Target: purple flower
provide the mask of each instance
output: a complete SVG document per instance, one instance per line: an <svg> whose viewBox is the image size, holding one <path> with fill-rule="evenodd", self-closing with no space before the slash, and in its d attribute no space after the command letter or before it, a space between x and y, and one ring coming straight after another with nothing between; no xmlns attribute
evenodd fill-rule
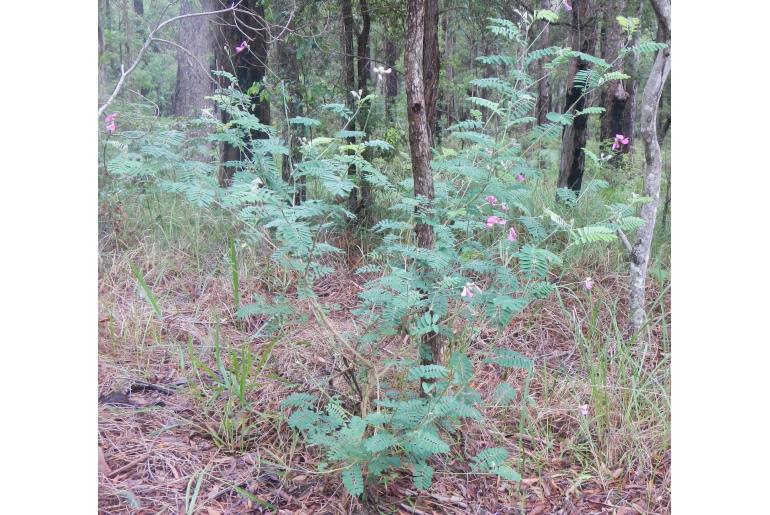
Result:
<svg viewBox="0 0 770 515"><path fill-rule="evenodd" d="M621 147L621 145L628 145L629 143L629 138L621 134L616 134L612 148L614 150L619 150Z"/></svg>
<svg viewBox="0 0 770 515"><path fill-rule="evenodd" d="M487 201L490 205L495 206L497 203L498 199L493 195L489 195L485 197L486 203Z"/></svg>
<svg viewBox="0 0 770 515"><path fill-rule="evenodd" d="M238 54L245 50L245 49L249 47L249 46L246 40L243 40L241 44L235 48L235 53Z"/></svg>
<svg viewBox="0 0 770 515"><path fill-rule="evenodd" d="M593 288L594 284L594 283L591 277L587 277L583 282L584 286L586 290L590 290Z"/></svg>
<svg viewBox="0 0 770 515"><path fill-rule="evenodd" d="M508 234L507 238L509 242L514 242L516 241L518 237L517 233L513 227L511 227Z"/></svg>
<svg viewBox="0 0 770 515"><path fill-rule="evenodd" d="M116 112L105 116L105 120L106 130L108 134L113 134L116 130L116 124L115 120L117 116Z"/></svg>
<svg viewBox="0 0 770 515"><path fill-rule="evenodd" d="M506 203L505 204L504 202L500 204L500 209L504 211L508 211L509 209Z"/></svg>
<svg viewBox="0 0 770 515"><path fill-rule="evenodd" d="M504 225L508 222L500 217L496 216L489 216L487 219L486 226L489 228L494 226L495 224Z"/></svg>
<svg viewBox="0 0 770 515"><path fill-rule="evenodd" d="M563 0L563 4L565 8L565 10L570 11L572 11L572 6L565 0Z"/></svg>
<svg viewBox="0 0 770 515"><path fill-rule="evenodd" d="M519 182L523 182L525 181L525 177L523 174L519 174L514 178Z"/></svg>

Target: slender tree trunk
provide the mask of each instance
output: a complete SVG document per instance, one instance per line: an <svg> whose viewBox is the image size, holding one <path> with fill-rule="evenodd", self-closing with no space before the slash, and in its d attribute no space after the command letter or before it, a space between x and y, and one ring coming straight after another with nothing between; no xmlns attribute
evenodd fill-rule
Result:
<svg viewBox="0 0 770 515"><path fill-rule="evenodd" d="M343 84L346 90L346 97L348 106L355 112L355 99L351 92L356 91L355 82L355 69L354 34L352 6L351 0L341 0L341 8L343 29L341 42L342 52ZM354 213L358 205L357 194L357 190L354 188L350 193L348 199L348 210ZM356 168L353 164L348 167L348 176L355 183ZM356 129L356 120L352 119L349 123L347 128L352 131ZM355 138L347 138L347 143L355 143Z"/></svg>
<svg viewBox="0 0 770 515"><path fill-rule="evenodd" d="M601 91L601 106L605 108L605 112L601 116L600 140L605 141L614 138L616 134L622 134L630 137L632 135L624 132L625 113L629 106L630 95L628 91L626 82L622 80L610 81ZM625 0L611 0L604 5L603 28L605 35L601 58L610 63L614 62L618 57L625 38L621 27L615 18L618 14L623 12L625 8ZM621 146L620 152L628 152L628 145Z"/></svg>
<svg viewBox="0 0 770 515"><path fill-rule="evenodd" d="M583 150L587 140L588 118L586 114L575 117L572 125L565 127L562 139L562 147L559 176L557 185L562 188L567 187L575 191L580 191L584 172L585 158ZM582 53L593 54L595 50L596 36L596 15L592 0L574 0L572 5L573 9L573 48L578 48ZM564 112L574 112L584 109L586 102L583 89L577 86L574 82L575 75L578 71L590 69L590 63L578 58L571 63L568 77L566 99Z"/></svg>
<svg viewBox="0 0 770 515"><path fill-rule="evenodd" d="M394 71L386 76L384 85L385 93L385 106L386 118L392 122L395 118L395 99L398 94L398 79L397 75ZM384 48L385 60L388 67L394 70L400 53L399 47L393 37L388 36L385 40Z"/></svg>
<svg viewBox="0 0 770 515"><path fill-rule="evenodd" d="M660 146L657 135L657 115L660 99L670 71L671 63L671 52L669 47L658 52L652 66L643 94L641 120L641 129L645 152L644 196L651 197L651 201L643 205L640 216L646 223L638 230L631 254L630 277L630 330L632 335L638 333L646 321L645 304L646 281L660 192L662 162ZM650 0L658 21L658 40L670 44L670 17L671 5L670 0Z"/></svg>
<svg viewBox="0 0 770 515"><path fill-rule="evenodd" d="M362 23L361 31L357 34L356 49L356 59L358 86L362 98L368 95L368 80L370 76L370 51L369 46L371 22L368 0L359 0ZM372 204L372 193L371 189L361 173L357 182L357 187L351 191L351 211L357 214L360 218L366 207ZM360 121L357 125L362 130L369 134L371 130L369 123L369 117L370 103L362 106L358 116ZM366 159L371 160L371 149L367 149L363 154ZM358 192L359 198L355 198Z"/></svg>
<svg viewBox="0 0 770 515"><path fill-rule="evenodd" d="M179 23L178 41L179 45L188 51L177 50L177 75L173 106L175 116L199 116L202 109L213 107L213 102L204 98L213 94L213 83L209 72L210 60L213 49L212 33L209 18L202 16L181 19ZM180 14L187 14L199 11L191 0L182 0ZM211 0L200 0L200 11L211 11L216 8Z"/></svg>
<svg viewBox="0 0 770 515"><path fill-rule="evenodd" d="M263 3L259 0L244 0L239 6L239 12L228 13L219 24L219 48L225 46L230 49L229 55L221 55L220 61L225 69L234 73L238 80L238 87L245 93L257 85L251 96L252 102L249 110L263 125L271 125L269 102L262 98L263 87L260 85L265 75L268 62L266 39L267 28L265 24ZM249 156L247 151L245 156L240 148L224 143L222 147L221 157L222 165L219 172L220 186L225 187L231 184L235 169L226 165L227 162L240 161ZM250 139L266 139L270 136L263 131L251 130ZM233 50L245 40L248 42L249 48L237 54ZM229 5L220 0L223 6ZM227 122L227 115L222 116Z"/></svg>
<svg viewBox="0 0 770 515"><path fill-rule="evenodd" d="M280 18L281 24L289 29L282 39L276 42L277 57L279 73L284 82L286 95L285 102L285 107L287 119L303 115L300 81L299 64L297 58L297 48L292 33L296 12L292 17L290 1L276 4L278 8L283 8ZM290 148L290 154L282 159L282 177L284 181L293 185L294 189L294 204L302 203L306 197L306 185L305 176L294 179L294 169L301 160L301 154L299 150L299 138L304 136L304 126L292 126L287 121L284 125L284 136Z"/></svg>
<svg viewBox="0 0 770 515"><path fill-rule="evenodd" d="M637 103L639 83L640 54L635 53L626 58L629 59L628 74L632 77L628 81L628 89L629 97L627 101L628 107L624 113L623 130L622 134L629 136L630 140L627 146L627 151L633 160L634 151L637 133L636 129L637 117ZM636 18L642 19L644 6L647 0L639 0L639 3ZM634 35L631 44L635 45L640 42L642 32L640 28Z"/></svg>
<svg viewBox="0 0 770 515"><path fill-rule="evenodd" d="M444 52L444 56L446 84L443 86L444 94L444 101L446 112L446 122L448 126L459 121L458 118L456 100L454 92L454 69L453 64L455 41L455 36L451 22L451 11L444 12L444 33L445 39Z"/></svg>
<svg viewBox="0 0 770 515"><path fill-rule="evenodd" d="M433 144L435 134L438 128L437 124L436 107L438 95L439 77L440 71L438 29L439 15L438 0L425 0L424 33L423 52L422 57L426 118L428 125L430 143Z"/></svg>
<svg viewBox="0 0 770 515"><path fill-rule="evenodd" d="M534 78L538 81L537 86L538 96L535 109L536 124L541 125L547 123L546 114L551 111L550 77L544 68L543 60L541 59L534 62ZM539 36L534 45L535 49L547 48L550 44L550 23L543 20L538 24L535 35ZM540 0L540 9L548 9L551 2L548 0Z"/></svg>
<svg viewBox="0 0 770 515"><path fill-rule="evenodd" d="M430 205L434 197L434 189L431 165L431 138L427 115L428 109L424 86L423 67L425 63L424 40L426 21L426 3L432 0L407 0L407 32L405 56L407 107L411 161L415 196L425 198ZM430 349L431 358L428 362L441 363L446 361L444 344L437 333L431 332L423 336L422 345L424 349ZM432 227L425 223L418 223L415 227L418 247L430 249L434 247L434 235Z"/></svg>
<svg viewBox="0 0 770 515"><path fill-rule="evenodd" d="M98 23L98 103L100 106L102 102L101 100L106 90L106 73L104 59L105 48L104 33L106 12L105 7L105 0L99 0L98 6L99 10Z"/></svg>

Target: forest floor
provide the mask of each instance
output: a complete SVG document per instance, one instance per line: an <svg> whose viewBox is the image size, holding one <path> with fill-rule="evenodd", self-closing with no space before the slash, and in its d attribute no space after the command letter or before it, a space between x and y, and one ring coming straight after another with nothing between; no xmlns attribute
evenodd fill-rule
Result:
<svg viewBox="0 0 770 515"><path fill-rule="evenodd" d="M492 344L514 349L535 360L536 369L530 388L531 402L523 414L518 407L501 407L490 401L481 408L486 421L466 424L450 454L436 468L433 485L428 493L414 491L409 474L394 475L385 485L370 486L364 502L350 498L336 475L318 473L319 457L289 428L279 403L292 392L316 390L320 385L344 390L343 378L337 377L325 335L312 321L292 323L270 352L271 341L252 337L263 320L235 321L226 257L183 249L165 249L144 237L135 237L136 244L100 253L99 304L99 513L237 514L242 513L391 513L662 514L670 512L670 392L669 295L653 280L649 300L663 299L652 321L651 344L641 351L624 344L618 327L625 318L626 279L610 270L590 269L596 285L590 293L580 289L536 303L512 321L500 339L491 343L483 331L467 350L477 372L474 386L488 401L500 379L523 391L524 375L500 376L501 370L481 362L478 351ZM216 357L245 352L268 359L239 404L206 373L206 364L216 371ZM341 258L334 273L317 288L320 299L333 306L330 322L341 331L350 325L350 311L363 280L349 270L357 268ZM463 458L491 445L507 447L523 480L519 483L474 476ZM254 292L265 294L279 278L267 276L243 258L240 286L244 300ZM138 286L129 264L137 264L163 312L158 318ZM395 338L386 351L394 356L411 351Z"/></svg>

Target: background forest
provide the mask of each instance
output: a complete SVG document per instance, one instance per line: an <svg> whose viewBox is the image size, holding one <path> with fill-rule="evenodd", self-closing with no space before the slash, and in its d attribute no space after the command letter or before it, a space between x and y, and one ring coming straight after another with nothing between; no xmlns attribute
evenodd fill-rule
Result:
<svg viewBox="0 0 770 515"><path fill-rule="evenodd" d="M670 244L671 11L669 0L553 0L460 2L453 0L178 0L98 0L99 155L99 508L101 513L670 513L670 382L671 345Z"/></svg>

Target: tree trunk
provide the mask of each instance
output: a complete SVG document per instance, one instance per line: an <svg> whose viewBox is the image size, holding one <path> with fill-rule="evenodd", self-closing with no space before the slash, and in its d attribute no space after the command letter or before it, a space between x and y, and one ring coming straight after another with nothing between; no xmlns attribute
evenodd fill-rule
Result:
<svg viewBox="0 0 770 515"><path fill-rule="evenodd" d="M210 56L213 50L212 32L207 17L197 16L180 20L179 24L178 41L179 45L188 51L177 50L177 73L173 107L174 115L192 117L200 115L201 109L213 107L213 102L204 98L213 94L213 84L209 71ZM187 14L199 11L194 6L192 0L182 0L180 14ZM200 11L210 11L215 9L212 0L200 0Z"/></svg>
<svg viewBox="0 0 770 515"><path fill-rule="evenodd" d="M538 96L535 109L536 124L541 125L548 122L546 116L551 110L550 79L550 75L544 68L543 59L535 61L534 68L534 77L537 81L537 86ZM536 36L538 38L535 42L534 49L542 49L550 46L550 24L544 20L537 25ZM551 2L548 0L540 0L540 9L548 9Z"/></svg>
<svg viewBox="0 0 770 515"><path fill-rule="evenodd" d="M229 56L221 56L222 66L237 77L239 87L244 94L257 84L251 96L252 102L249 111L258 118L263 125L271 124L269 102L261 98L263 90L261 83L265 75L268 61L266 39L267 28L265 24L263 3L258 0L244 0L239 5L239 12L227 13L220 25L218 48L225 46L230 49ZM225 164L229 161L240 161L245 157L241 149L224 142L222 146L222 165L219 172L219 183L224 188L231 184L235 169ZM251 130L250 139L266 139L270 136L263 131ZM236 55L233 49L245 40L248 42L249 47ZM226 123L228 116L223 114L223 118ZM224 8L228 5L221 1Z"/></svg>
<svg viewBox="0 0 770 515"><path fill-rule="evenodd" d="M456 100L454 92L454 71L453 62L455 42L455 36L451 22L451 11L444 12L444 27L445 43L444 52L445 72L446 82L444 88L444 101L446 112L446 122L448 126L459 121L458 118Z"/></svg>
<svg viewBox="0 0 770 515"><path fill-rule="evenodd" d="M437 102L440 68L438 34L439 11L438 6L438 0L424 0L425 13L424 18L424 36L422 59L426 116L429 134L429 140L432 146L434 139L434 135L437 130L436 104Z"/></svg>
<svg viewBox="0 0 770 515"><path fill-rule="evenodd" d="M600 139L604 142L615 137L619 133L629 137L632 135L624 132L625 113L629 106L630 95L627 90L628 86L624 80L610 81L601 91L601 106L605 108L605 112L601 116ZM601 57L609 63L613 63L618 57L625 38L621 27L614 17L623 12L625 7L625 0L611 0L604 5L603 26L605 36L603 43ZM628 151L628 145L622 145L620 151L624 153ZM619 71L623 71L622 67Z"/></svg>
<svg viewBox="0 0 770 515"><path fill-rule="evenodd" d="M425 62L424 41L426 22L426 4L433 0L407 0L407 32L405 56L406 75L405 80L411 162L415 196L425 198L430 206L434 197L433 177L431 167L431 138L427 115L428 109L423 77L423 67ZM431 358L428 362L441 363L446 361L444 344L437 333L431 332L423 336L422 344L424 349L430 349ZM434 235L432 227L425 223L417 223L415 228L418 247L429 249L434 247Z"/></svg>
<svg viewBox="0 0 770 515"><path fill-rule="evenodd" d="M144 9L143 0L133 0L133 4L134 12L138 15L143 16L144 14Z"/></svg>
<svg viewBox="0 0 770 515"><path fill-rule="evenodd" d="M357 86L362 98L368 95L368 80L370 76L370 54L369 45L371 22L368 0L359 0L362 23L361 31L357 34L356 49L356 62L358 82ZM351 211L360 216L368 205L372 204L372 194L371 189L361 174L357 182L357 187L350 192L350 201ZM370 104L368 103L361 107L358 117L361 122L357 124L359 129L365 131L368 135L371 130L368 123ZM366 159L371 161L371 149L367 149L363 154Z"/></svg>
<svg viewBox="0 0 770 515"><path fill-rule="evenodd" d="M303 115L299 67L296 43L292 34L296 12L292 17L290 1L277 4L278 9L284 8L280 16L280 25L288 28L287 32L281 39L276 42L278 69L285 86L284 90L286 95L285 102L286 117L291 118ZM290 150L290 154L282 159L282 178L286 182L294 186L294 204L301 204L306 198L306 182L304 176L294 179L293 174L295 168L302 158L299 149L299 138L305 135L303 126L293 126L287 121L284 126L284 135Z"/></svg>
<svg viewBox="0 0 770 515"><path fill-rule="evenodd" d="M343 26L341 43L342 53L343 83L346 90L346 104L355 112L355 99L352 94L356 90L355 83L355 58L353 36L354 32L352 6L351 0L341 0L341 9ZM357 192L355 188L350 192L348 199L348 210L354 213L357 207ZM356 169L354 165L348 166L348 175L351 180L355 182ZM352 131L356 129L355 118L348 123L347 129ZM355 138L347 138L347 143L355 143Z"/></svg>
<svg viewBox="0 0 770 515"><path fill-rule="evenodd" d="M660 194L661 173L662 165L661 150L657 135L657 115L660 99L670 71L671 63L670 40L670 0L650 0L658 21L658 40L667 43L669 47L658 52L655 59L643 92L641 120L641 129L645 152L644 195L653 199L642 206L641 217L646 223L637 231L636 240L631 252L630 279L630 330L633 335L640 331L646 321L645 306L646 280L649 263L652 240Z"/></svg>
<svg viewBox="0 0 770 515"><path fill-rule="evenodd" d="M101 105L101 99L106 89L106 73L104 59L105 48L104 33L106 18L105 0L99 0L98 6L99 10L98 21L98 104Z"/></svg>
<svg viewBox="0 0 770 515"><path fill-rule="evenodd" d="M565 127L563 131L560 167L557 186L561 188L567 187L577 192L581 190L585 161L584 148L587 140L588 118L587 114L575 117L573 124ZM573 0L573 48L578 48L582 53L593 54L595 50L596 36L596 22L595 11L592 0ZM566 99L564 113L580 111L585 107L586 101L583 89L574 83L575 76L578 71L590 69L590 63L578 57L571 62L568 77Z"/></svg>
<svg viewBox="0 0 770 515"><path fill-rule="evenodd" d="M399 47L392 37L386 37L384 47L384 57L388 67L394 70L386 76L384 85L385 95L385 108L386 118L392 122L395 118L395 111L394 107L396 98L398 94L398 78L395 72L396 63L400 53Z"/></svg>
<svg viewBox="0 0 770 515"><path fill-rule="evenodd" d="M631 77L628 81L628 89L629 97L627 101L628 108L624 112L623 130L622 134L627 135L630 140L627 146L627 151L633 160L634 151L637 132L636 127L637 99L640 80L639 81L640 54L635 53L628 57L630 63L627 72ZM637 18L642 19L644 5L647 0L640 0L636 16ZM640 29L634 35L631 44L636 46L641 40L642 29Z"/></svg>

